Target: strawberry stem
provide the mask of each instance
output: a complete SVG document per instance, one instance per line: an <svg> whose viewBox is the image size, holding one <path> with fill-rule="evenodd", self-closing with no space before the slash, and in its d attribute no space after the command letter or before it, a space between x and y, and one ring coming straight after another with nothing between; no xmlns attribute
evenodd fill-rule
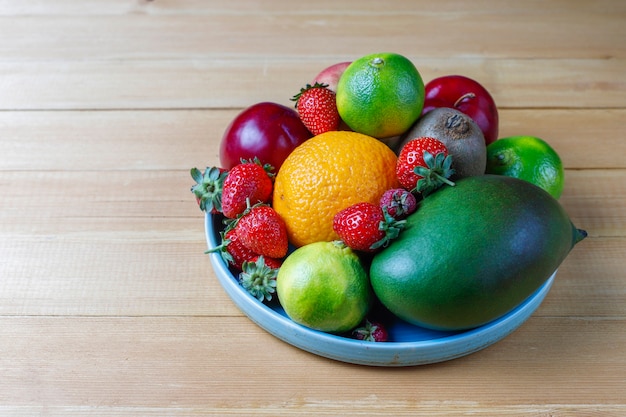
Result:
<svg viewBox="0 0 626 417"><path fill-rule="evenodd" d="M447 185L451 186L455 186L455 183L447 178L435 172L433 174L438 180Z"/></svg>
<svg viewBox="0 0 626 417"><path fill-rule="evenodd" d="M222 212L222 194L223 184L228 172L217 167L207 167L203 173L195 167L190 170L190 174L196 184L191 187L191 191L195 196L202 211L209 212L215 211Z"/></svg>
<svg viewBox="0 0 626 417"><path fill-rule="evenodd" d="M392 216L388 212L386 207L382 208L384 219L379 224L379 230L385 233L384 237L379 240L369 247L370 249L375 250L382 247L386 247L390 242L398 237L400 233L404 228L406 224L406 220L397 220Z"/></svg>
<svg viewBox="0 0 626 417"><path fill-rule="evenodd" d="M234 260L233 256L229 253L227 248L231 241L230 239L226 238L226 231L220 232L221 239L221 243L215 247L207 250L203 253L207 254L215 252L219 253L223 261L228 265L233 264Z"/></svg>
<svg viewBox="0 0 626 417"><path fill-rule="evenodd" d="M272 268L266 265L265 260L263 256L259 256L256 262L251 262L245 261L242 265L242 271L239 275L239 284L245 289L254 297L263 303L264 300L271 301L276 290L276 280L278 269Z"/></svg>
<svg viewBox="0 0 626 417"><path fill-rule="evenodd" d="M455 186L455 183L448 179L455 173L451 167L452 163L452 155L446 155L442 152L437 153L434 157L429 151L424 151L423 158L426 166L415 166L414 173L421 177L417 182L414 192L420 193L425 197L435 191L443 185Z"/></svg>
<svg viewBox="0 0 626 417"><path fill-rule="evenodd" d="M253 163L258 165L262 167L269 177L273 180L276 174L273 172L274 168L271 164L267 163L263 164L259 159L259 158L255 156L254 158L247 160L249 159L241 158L240 160L241 164L249 163Z"/></svg>
<svg viewBox="0 0 626 417"><path fill-rule="evenodd" d="M300 92L292 97L290 100L295 102L295 107L297 110L298 106L298 101L302 95L302 94L311 89L316 88L326 88L329 86L328 84L320 83L316 81L313 85L309 84L308 84L303 88L301 88Z"/></svg>

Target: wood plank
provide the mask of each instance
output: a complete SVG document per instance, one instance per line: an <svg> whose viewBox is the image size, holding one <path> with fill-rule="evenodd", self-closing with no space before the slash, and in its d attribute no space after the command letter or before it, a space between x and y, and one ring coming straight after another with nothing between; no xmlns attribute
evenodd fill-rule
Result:
<svg viewBox="0 0 626 417"><path fill-rule="evenodd" d="M0 110L85 109L242 108L260 101L272 101L291 106L290 98L322 69L336 62L353 60L360 56L359 52L351 50L333 57L324 56L291 58L207 57L132 60L122 59L80 60L69 63L67 58L42 61L0 61ZM573 59L495 59L487 57L445 57L421 56L413 50L406 55L415 63L426 83L436 77L451 74L462 74L480 81L490 91L500 108L623 108L626 104L626 83L622 76L626 71L626 58ZM367 53L375 52L374 46Z"/></svg>
<svg viewBox="0 0 626 417"><path fill-rule="evenodd" d="M188 173L157 172L148 176L125 171L105 173L90 171L85 173L55 171L29 173L32 179L47 184L34 196L33 190L23 189L22 173L0 180L0 190L15 197L0 200L0 299L0 314L67 314L90 315L195 314L240 315L218 285L207 257L203 217L189 191L190 178ZM20 202L29 199L35 203L25 208Z"/></svg>
<svg viewBox="0 0 626 417"><path fill-rule="evenodd" d="M434 415L443 410L484 415L529 415L577 412L616 416L624 412L623 387L626 362L621 348L626 342L626 321L532 318L515 333L487 349L463 358L439 364L400 369L363 367L329 360L301 351L272 337L243 318L192 318L154 317L140 318L0 317L0 367L4 370L0 383L0 402L9 410L49 410L77 415L79 411L117 415L148 412L154 415L196 413L248 414L252 409L261 411L262 415L293 415L300 412L340 416L348 407L353 414ZM266 387L280 387L280 394ZM411 394L407 395L406 387L411 387ZM523 366L511 366L512 361Z"/></svg>
<svg viewBox="0 0 626 417"><path fill-rule="evenodd" d="M206 248L199 223L195 234L187 231L188 241L182 241L180 236L162 232L157 225L152 231L140 231L136 224L129 225L129 229L117 232L117 237L111 238L112 231L92 232L89 223L83 232L68 231L42 237L28 237L0 232L2 260L0 264L0 315L41 315L126 316L159 315L188 316L204 315L221 316L242 316L240 312L228 298L217 281L208 257L202 253ZM625 239L603 239L589 238L575 249L560 267L556 281L545 303L536 314L540 316L559 317L626 317L626 292L623 285L623 269L618 259L626 250Z"/></svg>
<svg viewBox="0 0 626 417"><path fill-rule="evenodd" d="M240 110L214 111L162 111L53 112L0 112L0 125L2 132L0 143L0 170L34 171L59 170L69 171L172 170L187 170L173 175L179 175L186 180L191 180L188 170L195 166L202 168L208 165L219 165L219 141L227 126Z"/></svg>
<svg viewBox="0 0 626 417"><path fill-rule="evenodd" d="M0 315L64 315L94 316L188 315L241 316L242 314L226 296L215 277L207 255L202 254L206 249L200 221L194 233L183 230L164 233L159 225L153 225L152 230L140 231L139 227L151 226L140 220L129 222L128 230L94 232L89 230L93 222L89 222L83 230L73 230L81 224L74 221L67 231L38 237L28 237L0 232L0 302ZM103 218L102 222L105 227L121 222ZM168 221L169 227L180 223ZM191 236L185 241L180 234ZM62 228L68 223L60 222Z"/></svg>
<svg viewBox="0 0 626 417"><path fill-rule="evenodd" d="M277 416L327 416L334 417L345 412L346 408L350 408L351 412L358 412L364 415L372 415L372 411L366 409L360 405L355 409L352 402L340 403L336 401L331 402L317 401L313 405L305 404L306 408L284 407L266 409L239 407L230 408L216 407L203 408L167 407L103 407L74 406L60 407L0 407L0 411L6 417L29 417L33 415L39 415L44 412L47 417L84 417L86 412L95 417L127 417L148 416L152 417L207 416ZM393 412L395 416L421 417L442 416L453 414L462 415L471 415L475 414L487 417L527 417L531 415L543 416L576 415L607 417L623 417L625 408L620 405L610 405L596 404L571 406L560 404L531 405L521 406L474 406L433 401L431 404L412 406L384 403L384 407L378 405L377 413ZM374 402L379 398L373 397L359 400L359 404L365 404L367 400Z"/></svg>
<svg viewBox="0 0 626 417"><path fill-rule="evenodd" d="M607 170L620 169L624 166L613 156L608 156L616 152L621 153L624 145L620 139L621 121L625 114L623 109L590 110L557 109L553 110L538 110L502 111L500 117L500 138L515 135L526 135L537 136L547 141L561 157L564 167L569 170L594 169ZM570 175L568 170L566 177Z"/></svg>
<svg viewBox="0 0 626 417"><path fill-rule="evenodd" d="M55 0L53 5L47 0L33 0L26 2L16 2L9 0L0 0L0 15L9 16L35 15L42 16L75 15L87 17L96 15L121 15L139 13L166 15L193 14L208 14L212 15L235 14L243 17L269 13L285 15L305 15L319 12L348 14L377 15L401 12L411 14L461 13L465 15L482 14L486 9L515 18L521 12L530 15L540 16L547 13L562 15L565 9L568 14L605 14L626 13L626 8L623 3L610 0L599 0L593 3L585 2L573 2L566 0L555 0L548 2L537 0L526 1L522 4L514 0L503 0L495 2L488 0L475 0L470 7L464 0L443 0L437 3L437 10L432 10L432 4L425 0L398 0L387 4L372 0L360 1L358 10L348 3L329 0L319 0L313 5L290 2L286 8L285 1L270 0L264 1L261 9L256 0L240 0L236 2L225 2L201 0L162 0L158 1L144 0L131 1L127 0L92 0L88 2L75 2L71 0Z"/></svg>
<svg viewBox="0 0 626 417"><path fill-rule="evenodd" d="M580 243L569 255L559 268L554 284L545 300L535 314L540 317L577 317L591 320L595 317L611 318L626 317L626 289L623 284L624 269L619 260L620 254L625 253L626 243L623 238L600 239L591 237Z"/></svg>
<svg viewBox="0 0 626 417"><path fill-rule="evenodd" d="M97 14L89 17L89 25L85 25L82 16L58 15L53 19L39 15L0 16L0 55L3 61L50 60L109 60L180 59L186 57L212 58L239 56L260 58L281 57L362 55L379 50L387 50L391 44L398 53L428 57L454 57L460 59L467 57L527 58L626 58L626 46L618 41L626 37L622 8L605 2L605 9L585 10L578 12L574 9L563 20L561 10L534 8L497 9L491 6L483 9L467 4L455 13L434 12L428 7L388 9L385 13L362 13L352 10L307 10L303 16L294 16L284 2L276 2L278 9L240 8L246 13L162 14L131 13L122 15ZM430 36L406 36L415 32L416 25L423 34L439 33L443 27L453 27L458 36L441 36L434 43ZM256 18L246 18L253 10ZM511 37L512 33L525 35ZM471 14L462 13L470 8Z"/></svg>
<svg viewBox="0 0 626 417"><path fill-rule="evenodd" d="M99 170L187 170L195 166L200 168L219 164L219 142L228 125L240 110L231 110L131 111L37 112L0 112L0 126L2 133L0 144L0 171L66 170L70 171ZM500 115L500 137L524 134L538 136L549 142L560 155L569 177L571 171L582 169L625 169L626 161L622 156L626 152L626 142L621 139L622 122L626 117L626 109L594 110L579 109L511 110L503 109ZM186 172L174 174L186 180ZM593 143L593 153L587 147ZM610 183L610 187L621 185Z"/></svg>
<svg viewBox="0 0 626 417"><path fill-rule="evenodd" d="M625 219L624 200L626 188L619 182L613 182L610 178L616 175L619 177L621 171L615 170L574 170L566 172L566 184L563 194L559 200L577 226L587 230L594 237L606 238L612 241L617 238L624 237L624 233L621 225L625 224Z"/></svg>
<svg viewBox="0 0 626 417"><path fill-rule="evenodd" d="M159 314L188 315L240 315L218 285L206 255L202 215L189 191L190 179L186 171L139 171L42 171L36 172L10 171L0 172L0 191L4 197L0 202L0 286L0 314L154 315ZM559 272L559 288L550 309L542 312L546 315L599 316L624 316L626 312L626 293L622 285L623 269L618 259L626 249L624 209L626 205L626 170L573 170L561 200L576 225L587 230L591 236L573 251ZM23 186L26 175L36 184L46 184L37 189L36 200L32 188ZM25 206L20 203L30 199L37 203ZM604 197L611 189L611 200Z"/></svg>

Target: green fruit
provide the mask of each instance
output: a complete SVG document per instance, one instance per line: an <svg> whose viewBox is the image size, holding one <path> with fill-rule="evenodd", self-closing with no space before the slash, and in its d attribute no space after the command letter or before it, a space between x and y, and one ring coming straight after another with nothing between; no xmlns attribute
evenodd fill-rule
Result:
<svg viewBox="0 0 626 417"><path fill-rule="evenodd" d="M343 121L354 131L378 138L389 138L402 134L417 120L421 113L424 101L424 85L420 74L414 65L407 57L394 53L375 53L364 56L353 61L343 72L338 82L336 97L337 109Z"/></svg>
<svg viewBox="0 0 626 417"><path fill-rule="evenodd" d="M407 218L406 229L388 247L373 258L370 270L371 284L380 301L394 314L411 323L424 327L441 330L462 330L480 326L500 317L519 305L545 282L563 261L575 244L586 236L586 232L575 228L561 205L546 191L526 181L506 176L485 175L459 179L454 187L444 187L422 201L417 211Z"/></svg>
<svg viewBox="0 0 626 417"><path fill-rule="evenodd" d="M544 189L557 199L561 196L564 186L564 179L565 175L563 165L559 155L548 143L539 138L531 136L513 136L496 140L487 147L487 163L485 173L489 174L504 175L522 179L532 183Z"/></svg>
<svg viewBox="0 0 626 417"><path fill-rule="evenodd" d="M287 315L295 322L304 326L325 332L338 333L353 329L363 320L370 307L373 298L366 271L356 253L341 242L325 242L321 241L302 246L297 249L286 258L279 270L277 278L277 292L279 300Z"/></svg>

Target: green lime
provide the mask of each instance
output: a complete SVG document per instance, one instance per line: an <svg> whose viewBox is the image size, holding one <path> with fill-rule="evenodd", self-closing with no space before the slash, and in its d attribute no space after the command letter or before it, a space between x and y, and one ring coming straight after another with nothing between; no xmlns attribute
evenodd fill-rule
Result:
<svg viewBox="0 0 626 417"><path fill-rule="evenodd" d="M298 248L287 257L279 270L277 278L277 293L281 304L287 314L294 322L310 328L326 332L337 333L348 331L357 326L364 318L370 307L372 300L372 293L368 276L358 256L349 248L342 243L336 242L316 242Z"/></svg>
<svg viewBox="0 0 626 417"><path fill-rule="evenodd" d="M352 62L342 74L338 83L336 97L338 111L343 121L354 131L381 139L403 134L417 120L421 113L424 102L424 85L420 74L412 62L407 58L401 55L393 53L377 53L364 56Z"/></svg>
<svg viewBox="0 0 626 417"><path fill-rule="evenodd" d="M513 177L525 180L544 189L557 199L561 196L564 185L564 168L560 157L554 149L545 141L537 137L529 136L514 136L496 140L487 147L487 160L486 173Z"/></svg>

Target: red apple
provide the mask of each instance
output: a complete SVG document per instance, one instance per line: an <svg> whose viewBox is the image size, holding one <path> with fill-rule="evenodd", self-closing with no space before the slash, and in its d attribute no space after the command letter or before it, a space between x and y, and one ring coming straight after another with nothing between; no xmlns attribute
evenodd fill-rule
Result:
<svg viewBox="0 0 626 417"><path fill-rule="evenodd" d="M321 71L314 79L312 83L313 84L316 82L320 83L327 84L329 89L336 92L337 84L339 80L345 69L349 66L351 62L341 62L330 66Z"/></svg>
<svg viewBox="0 0 626 417"><path fill-rule="evenodd" d="M257 157L263 164L267 163L273 166L276 173L288 155L299 145L312 136L308 129L303 124L295 110L280 104L269 102L262 102L251 106L241 112L230 124L224 133L220 146L220 161L223 168L230 169L241 162L241 158L249 160Z"/></svg>
<svg viewBox="0 0 626 417"><path fill-rule="evenodd" d="M466 114L476 122L484 134L486 145L490 144L498 138L499 119L498 112L495 102L490 94L481 84L474 80L464 76L458 75L447 75L432 80L425 85L425 100L422 115L435 108L444 107L454 108Z"/></svg>

